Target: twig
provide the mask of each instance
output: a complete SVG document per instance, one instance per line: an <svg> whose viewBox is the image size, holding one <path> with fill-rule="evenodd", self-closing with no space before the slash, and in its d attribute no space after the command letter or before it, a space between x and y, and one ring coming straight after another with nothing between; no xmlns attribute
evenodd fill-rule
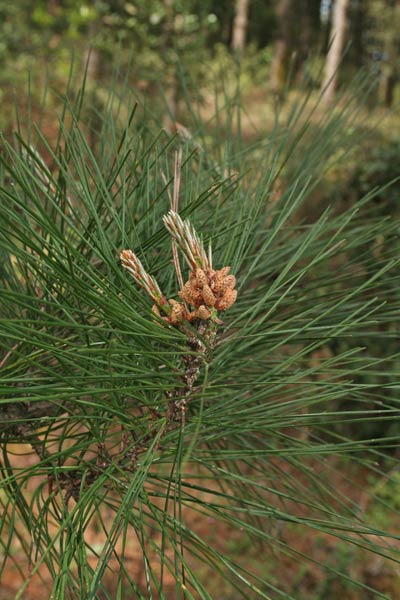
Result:
<svg viewBox="0 0 400 600"><path fill-rule="evenodd" d="M173 201L171 207L172 211L178 212L179 204L179 194L181 179L182 152L181 147L175 155L174 183L173 194Z"/></svg>
<svg viewBox="0 0 400 600"><path fill-rule="evenodd" d="M9 358L19 345L19 342L18 342L8 351L0 362L0 369L3 368L3 367Z"/></svg>
<svg viewBox="0 0 400 600"><path fill-rule="evenodd" d="M174 212L178 213L179 207L179 194L181 179L182 151L181 147L175 156L174 184L173 193L173 197L172 201L171 208ZM173 260L176 273L179 285L182 290L184 283L181 271L179 259L177 246L175 241L172 237L172 248Z"/></svg>
<svg viewBox="0 0 400 600"><path fill-rule="evenodd" d="M179 149L179 150L175 155L174 180L173 193L172 197L168 186L168 181L164 172L160 172L164 182L167 187L167 192L171 210L177 213L179 209L179 194L181 179L182 149ZM177 246L175 240L172 238L172 247L173 261L179 285L182 290L184 284L180 266Z"/></svg>

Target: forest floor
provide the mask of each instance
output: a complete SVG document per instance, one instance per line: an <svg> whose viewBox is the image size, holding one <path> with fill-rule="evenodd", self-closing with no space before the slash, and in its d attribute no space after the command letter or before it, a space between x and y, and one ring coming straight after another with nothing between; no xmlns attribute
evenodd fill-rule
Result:
<svg viewBox="0 0 400 600"><path fill-rule="evenodd" d="M394 600L400 597L400 570L398 565L383 556L369 552L356 544L349 543L339 530L336 536L300 524L274 523L268 531L274 542L271 546L264 544L210 516L199 513L185 505L182 512L184 524L211 547L245 570L267 581L296 600L376 600L384 597ZM372 482L369 469L341 464L342 459L333 457L323 464L310 462L309 467L315 470L325 469L331 471L330 482L337 495L360 507L360 518L366 513L374 519L377 525L395 534L400 530L400 522L389 521L383 512L375 506L370 492L385 486L385 479ZM26 531L11 540L9 555L2 577L0 592L0 600L14 600L26 577L31 580L20 600L37 600L50 597L53 576L43 564L34 572L35 556L30 565L23 546L30 544L29 535ZM242 597L257 599L257 594L243 596L215 571L188 553L186 559L215 599L238 600ZM124 567L146 597L146 578L142 552L140 543L132 532L124 552ZM105 539L102 527L94 518L84 536L92 552L88 549L89 563L95 569L97 561L96 552L100 552ZM117 559L112 558L103 581L110 596L115 598L117 593L119 567ZM37 460L37 455L29 454L30 448L22 446L14 448L13 465L22 468ZM165 599L170 600L177 598L173 576L167 572L164 576ZM156 573L160 562L157 554L147 545L148 558ZM400 551L400 541L381 540L389 550ZM103 514L107 530L112 525L113 512ZM152 544L161 545L161 536L156 530L151 535ZM200 472L190 477L190 484L205 484L198 477ZM41 483L39 476L36 481L31 481L32 493ZM122 598L128 600L133 597L129 587ZM290 464L281 463L278 468L291 471ZM300 518L299 506L293 505L293 514ZM265 592L277 599L281 596L265 588ZM165 551L173 561L173 549L166 547ZM353 585L352 580L358 581L362 586Z"/></svg>

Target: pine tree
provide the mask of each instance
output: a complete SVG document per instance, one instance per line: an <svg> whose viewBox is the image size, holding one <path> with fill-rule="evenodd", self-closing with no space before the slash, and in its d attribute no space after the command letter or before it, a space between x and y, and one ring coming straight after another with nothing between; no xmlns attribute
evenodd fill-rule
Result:
<svg viewBox="0 0 400 600"><path fill-rule="evenodd" d="M216 598L225 594L233 598L293 598L298 565L313 564L329 583L332 579L365 592L374 588L346 564L298 553L293 534L340 541L348 552L369 552L398 561L397 536L378 525L366 504L385 506L389 519L396 517L396 508L351 475L359 469L387 483L395 479L398 409L396 394L398 373L398 221L377 218L366 197L344 211L335 206L304 222L298 214L329 167L347 155L353 144L357 105L348 97L343 110L317 119L310 100L292 108L286 121L279 117L272 135L255 146L245 147L236 131L229 133L224 156L195 119L182 136L169 137L132 99L127 89L110 92L95 153L87 142L87 123L83 122L84 92L73 101L67 92L57 139L51 143L37 127L24 133L21 122L13 144L3 140L0 215L1 451L1 536L3 573L14 569L21 581L17 598L24 598L31 582L40 577L51 598ZM353 494L348 497L336 483L345 477ZM287 576L276 580L277 564L284 564ZM230 541L245 545L245 552L233 552ZM368 427L381 423L380 435L368 434ZM227 103L227 124L234 122ZM230 539L217 538L222 530Z"/></svg>

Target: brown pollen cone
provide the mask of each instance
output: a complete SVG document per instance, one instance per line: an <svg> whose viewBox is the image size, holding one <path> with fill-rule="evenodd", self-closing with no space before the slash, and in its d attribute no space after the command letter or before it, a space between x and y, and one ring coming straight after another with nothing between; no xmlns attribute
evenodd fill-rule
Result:
<svg viewBox="0 0 400 600"><path fill-rule="evenodd" d="M210 318L212 314L211 310L214 306L218 311L224 311L231 307L235 301L237 296L237 292L234 288L236 284L236 279L233 275L229 275L230 267L226 266L219 270L198 268L191 271L189 279L178 293L181 298L196 310L183 316L184 319L191 320L196 317L204 320Z"/></svg>

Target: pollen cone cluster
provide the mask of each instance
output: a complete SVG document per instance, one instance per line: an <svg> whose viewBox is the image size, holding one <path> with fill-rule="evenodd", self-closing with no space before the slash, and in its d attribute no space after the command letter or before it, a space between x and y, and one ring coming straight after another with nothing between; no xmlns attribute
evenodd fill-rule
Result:
<svg viewBox="0 0 400 600"><path fill-rule="evenodd" d="M189 313L186 318L190 320L194 318L199 318L204 320L209 318L218 311L224 311L231 307L235 301L237 296L237 292L234 288L236 283L236 279L233 275L229 275L230 267L225 267L220 270L209 269L205 270L198 268L191 271L189 280L178 293L184 302L192 306L195 310Z"/></svg>
<svg viewBox="0 0 400 600"><path fill-rule="evenodd" d="M190 273L190 277L178 294L185 303L181 303L173 299L168 300L169 308L168 315L164 317L156 303L153 307L153 312L162 317L168 323L175 325L183 321L191 321L195 319L206 320L211 319L221 323L217 316L217 312L221 312L230 308L236 300L237 292L234 288L236 283L236 279L233 275L229 275L230 267L225 267L220 270L209 269L205 270L200 268L195 269ZM188 305L194 310L187 310L186 305Z"/></svg>
<svg viewBox="0 0 400 600"><path fill-rule="evenodd" d="M191 269L189 279L178 293L183 302L172 299L166 300L155 279L146 272L141 262L131 250L124 250L121 254L121 260L123 267L129 271L136 281L152 298L155 303L152 311L169 324L176 326L185 321L192 321L196 319L203 321L211 320L221 324L217 314L230 308L236 300L237 296L235 276L231 275L229 265L217 271L212 268L211 248L207 256L201 240L189 221L183 221L177 213L170 211L164 218L164 222L174 241L181 250Z"/></svg>

